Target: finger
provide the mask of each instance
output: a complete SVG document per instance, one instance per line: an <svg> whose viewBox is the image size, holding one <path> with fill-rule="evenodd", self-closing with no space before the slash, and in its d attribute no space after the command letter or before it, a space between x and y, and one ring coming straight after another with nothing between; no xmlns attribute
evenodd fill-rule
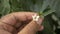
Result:
<svg viewBox="0 0 60 34"><path fill-rule="evenodd" d="M33 20L23 28L18 34L24 34L22 33L29 34L27 33L31 34L35 34L35 32L37 32L39 28L39 26L41 25L37 24L37 22Z"/></svg>
<svg viewBox="0 0 60 34"><path fill-rule="evenodd" d="M22 25L27 24L32 20L32 15L36 14L38 13L30 12L16 12L18 13L13 13L14 17L15 15L16 20L20 21L21 22L20 25L22 23L24 24ZM18 26L16 26L19 25L19 23L16 23L18 24L15 26L20 27Z"/></svg>
<svg viewBox="0 0 60 34"><path fill-rule="evenodd" d="M21 21L32 20L32 15L36 14L38 13L30 12L16 12L18 13L13 13L13 15L17 18L15 19L19 19Z"/></svg>
<svg viewBox="0 0 60 34"><path fill-rule="evenodd" d="M32 17L30 17L34 14L35 14L37 13L29 12L17 12L15 13L14 13L7 15L3 17L2 17L0 21L4 22L11 25L16 25L18 21L19 25L21 22L21 21L25 21L32 20Z"/></svg>
<svg viewBox="0 0 60 34"><path fill-rule="evenodd" d="M33 14L37 14L32 12L16 12L16 13L8 14L8 15L2 17L0 20L1 23L4 23L8 25L13 25L14 27L17 26L17 27L21 25L21 22L20 21L28 21L28 20L32 20L32 17L31 17ZM12 29L10 29L11 31ZM4 26L6 26L4 25ZM17 23L18 23L18 24ZM16 25L17 24L17 25ZM6 27L7 28L7 27Z"/></svg>
<svg viewBox="0 0 60 34"><path fill-rule="evenodd" d="M42 31L44 28L45 27L41 25L38 31Z"/></svg>
<svg viewBox="0 0 60 34"><path fill-rule="evenodd" d="M27 24L22 25L20 28L18 28L17 32L21 31Z"/></svg>
<svg viewBox="0 0 60 34"><path fill-rule="evenodd" d="M35 23L40 26L39 29L40 31L40 27L42 31L41 25L43 20L43 18L39 18L38 22ZM22 27L20 27L18 31L22 30L25 26L24 24ZM34 21L33 19L32 21ZM27 23L27 25L28 25L28 24Z"/></svg>

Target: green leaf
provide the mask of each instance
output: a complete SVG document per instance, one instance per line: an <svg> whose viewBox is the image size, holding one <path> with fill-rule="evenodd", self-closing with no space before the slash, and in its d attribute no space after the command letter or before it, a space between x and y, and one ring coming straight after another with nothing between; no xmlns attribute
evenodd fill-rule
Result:
<svg viewBox="0 0 60 34"><path fill-rule="evenodd" d="M44 17L56 11L54 10L51 10L47 11L44 13L43 14Z"/></svg>
<svg viewBox="0 0 60 34"><path fill-rule="evenodd" d="M40 13L44 13L42 12L47 8L49 4L49 0L44 0L42 6L41 11L40 9Z"/></svg>
<svg viewBox="0 0 60 34"><path fill-rule="evenodd" d="M10 9L9 0L0 0L1 1L1 5L0 9L1 13L0 14L2 14L2 16L9 13L10 11Z"/></svg>

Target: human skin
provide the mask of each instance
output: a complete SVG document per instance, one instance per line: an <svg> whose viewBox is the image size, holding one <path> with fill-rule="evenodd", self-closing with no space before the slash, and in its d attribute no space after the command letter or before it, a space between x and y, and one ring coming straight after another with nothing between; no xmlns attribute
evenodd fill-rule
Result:
<svg viewBox="0 0 60 34"><path fill-rule="evenodd" d="M29 34L30 33L30 34L35 34L39 29L40 31L43 29L43 26L42 25L39 25L33 21L31 16L38 13L34 13L34 12L15 12L4 16L0 19L0 34ZM41 22L40 23L42 23L42 21L43 19L40 19ZM27 28L29 28L27 29ZM30 32L28 33L28 32ZM30 31L29 31L30 30Z"/></svg>

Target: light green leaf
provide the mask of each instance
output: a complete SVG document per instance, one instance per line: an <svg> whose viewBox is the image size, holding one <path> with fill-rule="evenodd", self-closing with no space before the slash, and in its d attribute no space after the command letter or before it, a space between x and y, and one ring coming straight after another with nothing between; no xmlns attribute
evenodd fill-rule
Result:
<svg viewBox="0 0 60 34"><path fill-rule="evenodd" d="M51 10L47 11L44 13L43 14L44 17L56 11L54 10Z"/></svg>

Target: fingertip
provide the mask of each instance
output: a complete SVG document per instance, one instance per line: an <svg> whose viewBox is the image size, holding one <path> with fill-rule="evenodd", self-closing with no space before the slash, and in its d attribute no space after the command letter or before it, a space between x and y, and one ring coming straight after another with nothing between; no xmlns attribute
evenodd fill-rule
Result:
<svg viewBox="0 0 60 34"><path fill-rule="evenodd" d="M38 31L42 31L44 28L44 26L40 26Z"/></svg>

